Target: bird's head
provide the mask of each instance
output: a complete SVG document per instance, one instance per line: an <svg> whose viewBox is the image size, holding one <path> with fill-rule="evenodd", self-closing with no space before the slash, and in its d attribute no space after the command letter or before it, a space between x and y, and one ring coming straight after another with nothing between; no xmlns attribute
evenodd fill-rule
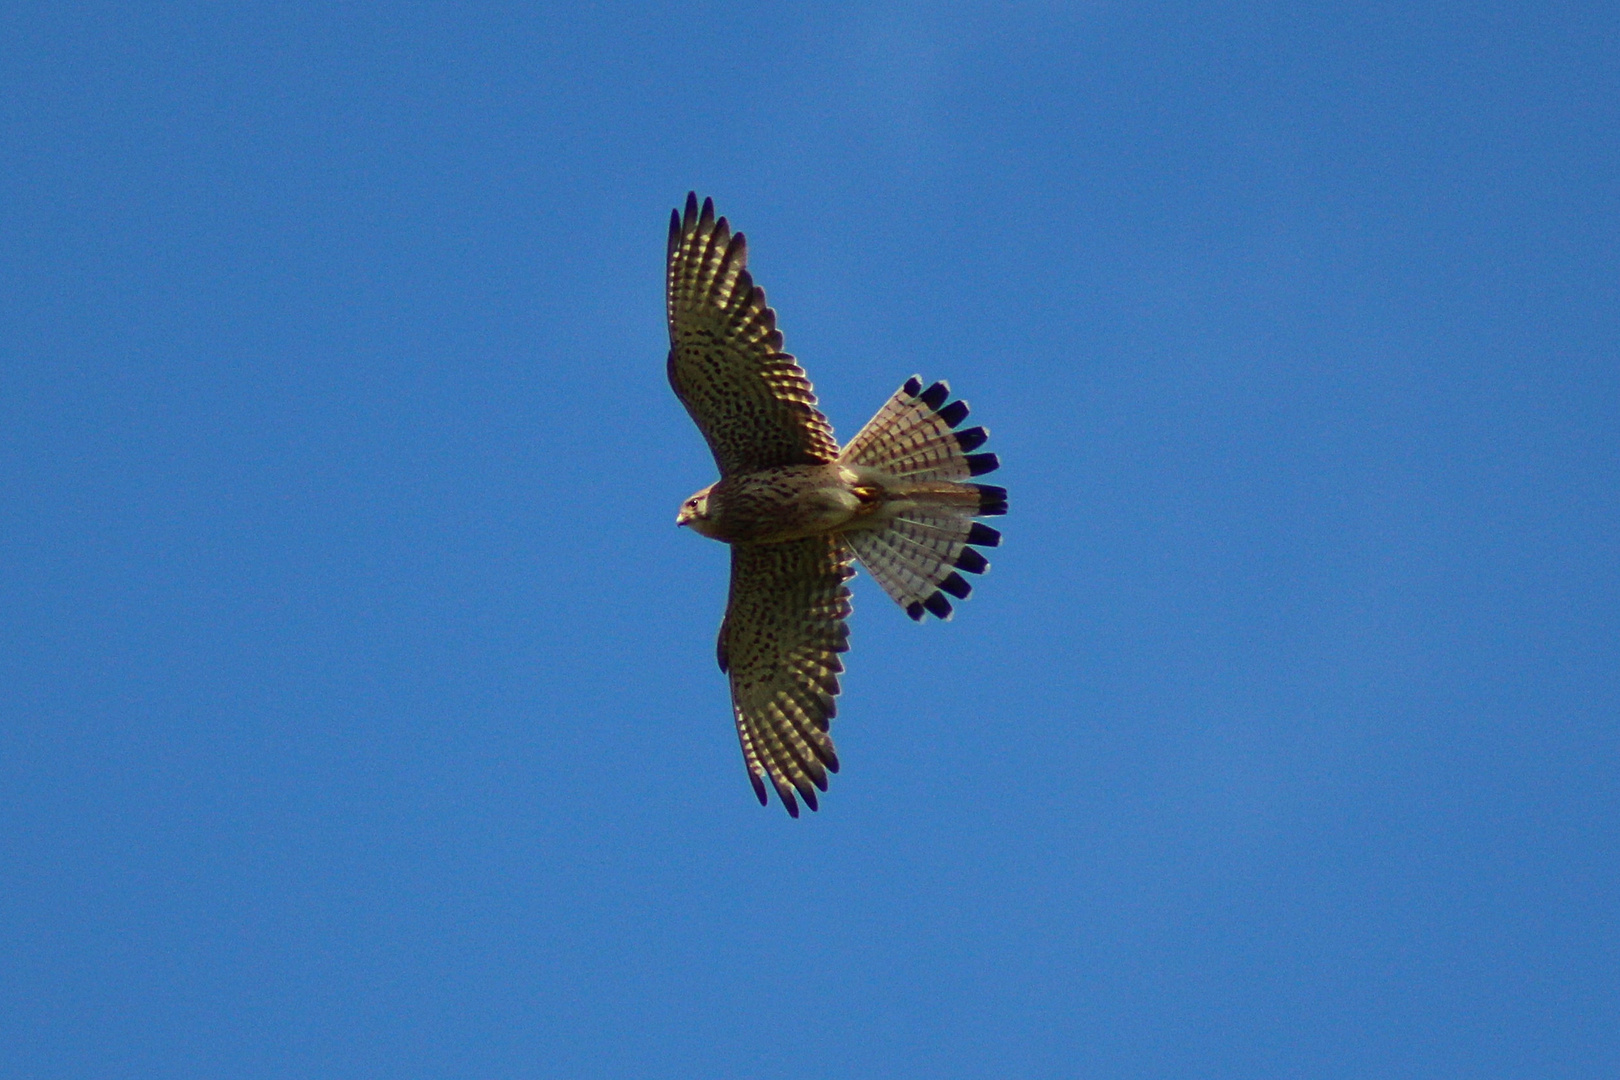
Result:
<svg viewBox="0 0 1620 1080"><path fill-rule="evenodd" d="M688 498L683 504L677 516L676 522L677 526L691 526L694 531L706 536L712 536L712 520L709 515L709 498L713 485Z"/></svg>

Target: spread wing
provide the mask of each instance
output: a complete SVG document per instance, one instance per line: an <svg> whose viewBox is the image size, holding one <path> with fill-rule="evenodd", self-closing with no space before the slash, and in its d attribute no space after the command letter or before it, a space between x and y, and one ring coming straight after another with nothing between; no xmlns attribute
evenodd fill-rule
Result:
<svg viewBox="0 0 1620 1080"><path fill-rule="evenodd" d="M816 789L827 790L827 773L838 771L838 761L827 727L836 713L837 674L844 669L838 655L848 649L846 620L851 610L848 582L854 555L838 536L822 535L785 543L732 546L732 572L729 604L719 637L719 666L729 674L736 725L750 779L761 804L767 803L767 776L789 814L798 817L796 794L813 810L817 809Z"/></svg>
<svg viewBox="0 0 1620 1080"><path fill-rule="evenodd" d="M714 217L712 200L704 199L700 213L694 194L688 194L684 215L672 213L668 244L667 295L671 345L667 371L672 386L708 442L722 477L783 465L828 463L836 459L838 448L830 426L818 409L811 384L792 356L781 351L783 340L762 288L755 286L747 269L746 237L732 233L725 218Z"/></svg>

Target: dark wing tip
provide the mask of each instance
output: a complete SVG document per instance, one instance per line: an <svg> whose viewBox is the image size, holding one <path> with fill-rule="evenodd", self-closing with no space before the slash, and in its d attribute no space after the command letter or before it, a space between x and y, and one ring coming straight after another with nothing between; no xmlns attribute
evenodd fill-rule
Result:
<svg viewBox="0 0 1620 1080"><path fill-rule="evenodd" d="M920 394L920 400L931 409L937 411L949 396L949 386L944 380L935 382Z"/></svg>
<svg viewBox="0 0 1620 1080"><path fill-rule="evenodd" d="M917 397L921 393L922 385L919 376L914 375L908 379L902 388L902 392L913 398Z"/></svg>
<svg viewBox="0 0 1620 1080"><path fill-rule="evenodd" d="M672 208L668 239L667 257L672 259L679 247L682 234L682 224L679 210Z"/></svg>
<svg viewBox="0 0 1620 1080"><path fill-rule="evenodd" d="M988 429L981 426L961 430L955 433L959 448L965 453L975 450L986 442L989 436Z"/></svg>
<svg viewBox="0 0 1620 1080"><path fill-rule="evenodd" d="M969 412L968 403L964 400L959 399L937 410L937 416L949 427L954 428L966 418Z"/></svg>
<svg viewBox="0 0 1620 1080"><path fill-rule="evenodd" d="M728 237L721 257L720 266L717 276L723 277L735 264L739 269L746 266L747 249L746 240L743 234L739 232ZM724 225L726 219L722 218L719 225ZM717 227L717 236L721 231Z"/></svg>
<svg viewBox="0 0 1620 1080"><path fill-rule="evenodd" d="M923 604L917 601L913 601L906 606L906 612L909 617L915 621L920 621L924 618L925 609Z"/></svg>
<svg viewBox="0 0 1620 1080"><path fill-rule="evenodd" d="M970 544L986 547L994 547L999 546L1001 538L1000 532L992 527L973 521L966 542Z"/></svg>
<svg viewBox="0 0 1620 1080"><path fill-rule="evenodd" d="M793 794L779 791L779 797L782 799L783 805L790 817L797 819L801 815Z"/></svg>
<svg viewBox="0 0 1620 1080"><path fill-rule="evenodd" d="M979 476L996 470L1000 464L998 456L992 452L965 455L971 476Z"/></svg>
<svg viewBox="0 0 1620 1080"><path fill-rule="evenodd" d="M944 591L959 599L966 599L971 594L971 586L958 574L953 571L939 581L939 588Z"/></svg>
<svg viewBox="0 0 1620 1080"><path fill-rule="evenodd" d="M766 787L762 778L750 771L749 776L751 784L758 800L762 806L768 805L768 796Z"/></svg>
<svg viewBox="0 0 1620 1080"><path fill-rule="evenodd" d="M952 607L941 591L936 591L924 601L924 607L938 618L947 620L952 612Z"/></svg>
<svg viewBox="0 0 1620 1080"><path fill-rule="evenodd" d="M957 568L968 573L981 574L988 569L989 563L979 552L970 547L964 547L955 564Z"/></svg>
<svg viewBox="0 0 1620 1080"><path fill-rule="evenodd" d="M714 224L715 216L712 198L705 197L698 220L699 227L707 231L711 229Z"/></svg>
<svg viewBox="0 0 1620 1080"><path fill-rule="evenodd" d="M980 495L980 504L977 514L983 516L1003 515L1007 513L1008 506L1006 489L995 485L976 485Z"/></svg>

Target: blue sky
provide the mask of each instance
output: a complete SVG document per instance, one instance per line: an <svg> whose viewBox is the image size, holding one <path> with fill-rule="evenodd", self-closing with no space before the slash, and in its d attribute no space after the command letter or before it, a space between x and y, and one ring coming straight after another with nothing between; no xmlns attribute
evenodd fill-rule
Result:
<svg viewBox="0 0 1620 1080"><path fill-rule="evenodd" d="M0 1072L28 1077L1611 1077L1620 1073L1620 362L1620 10L1611 4L162 5L18 4L0 14L0 1031ZM844 438L910 374L949 379L991 431L1013 502L993 568L951 624L914 625L863 576L836 738L844 765L819 813L796 821L753 802L713 658L727 552L673 525L680 500L714 478L710 456L665 382L662 265L667 212L694 187L750 236L753 268Z"/></svg>

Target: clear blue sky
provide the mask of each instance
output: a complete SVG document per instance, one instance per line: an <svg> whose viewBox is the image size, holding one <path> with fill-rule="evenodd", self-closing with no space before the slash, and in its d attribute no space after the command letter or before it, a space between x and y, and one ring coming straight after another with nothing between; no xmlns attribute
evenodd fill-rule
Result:
<svg viewBox="0 0 1620 1080"><path fill-rule="evenodd" d="M1620 1071L1620 6L1609 4L1358 4L162 4L7 4L0 25L0 1073L20 1077L1606 1078ZM993 431L1013 505L993 569L951 624L914 625L863 576L836 739L845 765L820 813L793 821L749 792L712 647L726 586L726 550L673 526L679 502L715 476L706 448L665 383L662 265L668 211L694 187L750 236L755 272L845 438L911 373L949 380Z"/></svg>

